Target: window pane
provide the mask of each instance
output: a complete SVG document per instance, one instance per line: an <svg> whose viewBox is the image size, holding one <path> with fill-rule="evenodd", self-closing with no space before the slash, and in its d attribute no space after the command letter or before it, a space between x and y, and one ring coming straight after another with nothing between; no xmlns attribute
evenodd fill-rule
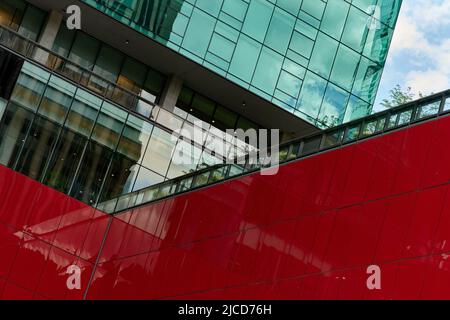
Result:
<svg viewBox="0 0 450 320"><path fill-rule="evenodd" d="M320 33L316 41L309 66L311 70L326 78L329 77L338 46L338 42L337 41L322 33Z"/></svg>
<svg viewBox="0 0 450 320"><path fill-rule="evenodd" d="M344 26L349 9L350 5L343 1L328 1L327 3L325 12L322 21L320 28L326 33L336 39L340 40L344 27Z"/></svg>
<svg viewBox="0 0 450 320"><path fill-rule="evenodd" d="M60 28L56 37L55 42L54 42L52 51L56 53L61 56L66 57L68 56L74 39L77 32L75 31L70 30L63 24Z"/></svg>
<svg viewBox="0 0 450 320"><path fill-rule="evenodd" d="M11 97L11 100L15 102L19 105L34 110L36 110L39 104L47 82L49 80L50 74L42 69L37 67L32 64L26 62L23 67Z"/></svg>
<svg viewBox="0 0 450 320"><path fill-rule="evenodd" d="M264 47L262 50L252 81L252 85L270 95L274 94L274 90L280 73L283 60L283 56L268 48Z"/></svg>
<svg viewBox="0 0 450 320"><path fill-rule="evenodd" d="M77 167L87 140L86 138L67 129L65 129L61 134L60 138L55 148L52 158L49 163L44 181L45 184L50 186L61 192L67 193L75 176Z"/></svg>
<svg viewBox="0 0 450 320"><path fill-rule="evenodd" d="M302 152L303 155L308 154L315 153L313 152L319 151L321 140L323 138L319 137L314 137L304 142L304 144Z"/></svg>
<svg viewBox="0 0 450 320"><path fill-rule="evenodd" d="M193 111L192 113L197 117L210 121L215 109L215 103L212 101L198 94L196 94L193 100L192 105Z"/></svg>
<svg viewBox="0 0 450 320"><path fill-rule="evenodd" d="M73 46L70 53L69 58L72 61L76 64L92 71L97 54L100 45L99 41L82 32L78 32L75 39Z"/></svg>
<svg viewBox="0 0 450 320"><path fill-rule="evenodd" d="M324 143L324 147L329 147L334 146L341 143L344 134L344 130L343 129L339 129L339 130L333 132L326 135Z"/></svg>
<svg viewBox="0 0 450 320"><path fill-rule="evenodd" d="M372 22L376 27L371 29L368 34L365 47L363 53L372 60L378 63L382 64L386 59L386 58L393 34L394 30L383 24L374 18L372 18Z"/></svg>
<svg viewBox="0 0 450 320"><path fill-rule="evenodd" d="M418 119L424 118L435 115L439 112L440 105L441 101L436 101L420 106L418 109L416 117Z"/></svg>
<svg viewBox="0 0 450 320"><path fill-rule="evenodd" d="M387 126L388 129L391 129L397 126L397 122L399 118L399 114L397 113L393 114L389 117L389 120Z"/></svg>
<svg viewBox="0 0 450 320"><path fill-rule="evenodd" d="M376 131L377 120L374 120L364 124L363 130L362 132L362 136L367 137L365 136L369 136L375 133Z"/></svg>
<svg viewBox="0 0 450 320"><path fill-rule="evenodd" d="M156 122L172 130L178 130L182 127L183 121L183 120L175 116L170 112L163 109L161 109L158 114L158 116Z"/></svg>
<svg viewBox="0 0 450 320"><path fill-rule="evenodd" d="M134 191L140 190L151 186L160 183L164 181L164 178L160 175L159 175L154 172L143 167L141 167L134 185L133 190Z"/></svg>
<svg viewBox="0 0 450 320"><path fill-rule="evenodd" d="M237 115L229 110L221 106L218 106L214 115L215 124L213 124L223 130L231 129L235 129L236 125L237 117Z"/></svg>
<svg viewBox="0 0 450 320"><path fill-rule="evenodd" d="M276 8L273 13L272 18L265 41L265 44L276 51L284 55L286 53L293 30L295 23L295 17L283 10Z"/></svg>
<svg viewBox="0 0 450 320"><path fill-rule="evenodd" d="M34 115L30 112L11 103L10 103L7 108L2 120L0 130L0 163L11 168L15 162L28 130Z"/></svg>
<svg viewBox="0 0 450 320"><path fill-rule="evenodd" d="M143 161L143 165L157 173L165 176L172 156L173 151L175 147L175 141L173 139L171 134L159 128L155 127L152 134L149 144L149 148L147 150Z"/></svg>
<svg viewBox="0 0 450 320"><path fill-rule="evenodd" d="M178 103L180 103L180 107L182 105L190 106L195 92L190 89L185 87L183 87L181 91L178 99Z"/></svg>
<svg viewBox="0 0 450 320"><path fill-rule="evenodd" d="M56 125L56 124L41 117L36 117L25 143L19 160L17 166L16 170L34 179L39 180L42 174L47 161L58 135L60 127Z"/></svg>
<svg viewBox="0 0 450 320"><path fill-rule="evenodd" d="M198 168L197 166L197 170L203 169L207 167L212 166L216 164L220 164L223 163L223 160L222 160L217 157L213 156L209 150L204 150L200 158Z"/></svg>
<svg viewBox="0 0 450 320"><path fill-rule="evenodd" d="M354 94L358 97L370 103L374 102L376 95L376 91L377 85L381 77L382 66L362 56L359 66L352 92Z"/></svg>
<svg viewBox="0 0 450 320"><path fill-rule="evenodd" d="M22 16L25 9L25 3L21 1L11 0L5 0L0 3L0 25L6 26L12 28L13 30L17 30L18 25L13 23L15 15L17 15L20 20Z"/></svg>
<svg viewBox="0 0 450 320"><path fill-rule="evenodd" d="M72 100L76 90L76 87L58 77L52 76L49 82L43 98L38 111L39 114L44 115L54 121L62 124L65 119L66 115L71 105Z"/></svg>
<svg viewBox="0 0 450 320"><path fill-rule="evenodd" d="M304 82L302 90L300 94L298 105L298 110L310 116L315 118L318 114L321 106L322 98L326 89L327 82L322 78L308 71Z"/></svg>
<svg viewBox="0 0 450 320"><path fill-rule="evenodd" d="M208 183L209 177L211 173L209 172L207 172L196 176L194 179L192 187L194 188L196 187L200 187L205 185Z"/></svg>
<svg viewBox="0 0 450 320"><path fill-rule="evenodd" d="M105 177L106 173L112 154L111 150L94 142L89 142L88 146L87 146L85 155L80 166L81 169L74 183L74 185L70 195L79 200L89 204L94 204L96 201Z"/></svg>
<svg viewBox="0 0 450 320"><path fill-rule="evenodd" d="M410 123L412 115L412 110L409 110L402 112L399 117L399 125L402 125Z"/></svg>
<svg viewBox="0 0 450 320"><path fill-rule="evenodd" d="M243 27L243 33L247 34L258 41L262 43L266 35L267 30L269 26L270 18L272 14L274 6L266 1L260 0L255 0L250 2L248 10Z"/></svg>
<svg viewBox="0 0 450 320"><path fill-rule="evenodd" d="M174 152L173 155L167 177L171 179L194 172L196 170L202 151L201 149L193 145L189 142L179 140Z"/></svg>
<svg viewBox="0 0 450 320"><path fill-rule="evenodd" d="M38 37L40 31L45 19L46 13L43 11L33 6L28 6L24 16L22 20L21 25L18 32L25 37L35 41Z"/></svg>
<svg viewBox="0 0 450 320"><path fill-rule="evenodd" d="M344 139L345 142L349 142L355 140L359 137L360 131L360 125L356 125L356 126L351 127L348 129Z"/></svg>
<svg viewBox="0 0 450 320"><path fill-rule="evenodd" d="M102 195L99 201L101 202L109 200L121 195L126 194L131 192L139 167L136 162L121 154L117 153L113 156L113 158L110 169L108 173L102 193Z"/></svg>
<svg viewBox="0 0 450 320"><path fill-rule="evenodd" d="M338 84L342 87L347 90L351 90L355 79L356 73L360 59L360 56L355 52L351 50L346 47L341 45L339 48L334 65L330 80Z"/></svg>
<svg viewBox="0 0 450 320"><path fill-rule="evenodd" d="M444 111L449 111L450 109L450 98L447 98L444 104Z"/></svg>
<svg viewBox="0 0 450 320"><path fill-rule="evenodd" d="M153 129L153 125L141 119L134 116L130 115L128 119L118 146L117 151L123 155L131 159L137 163L141 163L145 153L147 146L149 140Z"/></svg>
<svg viewBox="0 0 450 320"><path fill-rule="evenodd" d="M377 124L376 131L378 132L383 131L386 124L386 117L385 117L378 119Z"/></svg>
<svg viewBox="0 0 450 320"><path fill-rule="evenodd" d="M344 123L347 122L354 120L359 119L368 115L371 113L371 106L366 102L352 95L349 100L345 114L344 121Z"/></svg>
<svg viewBox="0 0 450 320"><path fill-rule="evenodd" d="M239 38L234 55L231 62L229 73L233 76L237 77L245 82L250 83L252 77L256 66L256 59L253 57L258 56L261 50L261 44L250 38L242 34ZM252 1L252 5L254 2L256 3L257 1Z"/></svg>
<svg viewBox="0 0 450 320"><path fill-rule="evenodd" d="M2 119L7 106L8 101L2 98L0 98L0 122L1 124L1 119Z"/></svg>
<svg viewBox="0 0 450 320"><path fill-rule="evenodd" d="M155 102L156 99L152 99L149 97L154 96L160 96L164 88L165 83L167 78L163 75L155 71L150 69L148 73L147 78L144 85L144 88L149 96L145 98L151 102Z"/></svg>
<svg viewBox="0 0 450 320"><path fill-rule="evenodd" d="M215 20L209 15L203 12L198 9L194 9L188 26L186 32L182 46L187 50L197 55L197 56L204 57L212 35L215 25Z"/></svg>
<svg viewBox="0 0 450 320"><path fill-rule="evenodd" d="M113 150L115 149L121 135L126 120L127 114L125 111L108 103L104 102L102 107L96 124L93 131L92 139L101 144Z"/></svg>
<svg viewBox="0 0 450 320"><path fill-rule="evenodd" d="M349 93L332 84L329 84L327 89L325 95L322 106L319 116L319 120L324 124L330 127L332 127L342 123L345 113L345 107L347 104Z"/></svg>
<svg viewBox="0 0 450 320"><path fill-rule="evenodd" d="M111 47L106 45L102 45L101 49L93 70L95 73L108 80L112 82L116 81L119 74L123 58L123 54L117 50Z"/></svg>
<svg viewBox="0 0 450 320"><path fill-rule="evenodd" d="M128 57L125 61L124 65L123 65L121 73L118 79L118 84L135 93L139 93L144 84L145 79L147 70L147 67L138 61Z"/></svg>
<svg viewBox="0 0 450 320"><path fill-rule="evenodd" d="M367 36L368 23L370 16L355 7L351 7L349 13L346 24L343 34L342 38L342 42L351 48L358 52L362 52L363 47Z"/></svg>
<svg viewBox="0 0 450 320"><path fill-rule="evenodd" d="M70 111L65 125L70 128L74 131L85 136L90 136L93 127L96 120L99 109L102 102L101 99L83 90L78 89Z"/></svg>

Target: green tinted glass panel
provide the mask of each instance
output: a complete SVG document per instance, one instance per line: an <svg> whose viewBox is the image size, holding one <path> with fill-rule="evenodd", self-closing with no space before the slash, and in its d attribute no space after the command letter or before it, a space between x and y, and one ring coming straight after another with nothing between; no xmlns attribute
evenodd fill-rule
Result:
<svg viewBox="0 0 450 320"><path fill-rule="evenodd" d="M345 24L350 5L348 3L341 1L329 1L327 5L326 9L321 25L321 30L336 39L340 40Z"/></svg>
<svg viewBox="0 0 450 320"><path fill-rule="evenodd" d="M333 68L330 80L334 83L339 85L343 88L349 91L351 90L355 79L360 59L360 55L359 55L354 51L345 46L341 45L338 50L335 62Z"/></svg>
<svg viewBox="0 0 450 320"><path fill-rule="evenodd" d="M342 122L345 114L345 107L347 103L348 97L348 93L335 85L329 84L327 89L325 95L322 105L319 116L319 121L328 126L334 126Z"/></svg>
<svg viewBox="0 0 450 320"><path fill-rule="evenodd" d="M297 108L302 112L315 118L317 117L323 98L326 88L327 82L322 78L311 72L308 72L305 78Z"/></svg>
<svg viewBox="0 0 450 320"><path fill-rule="evenodd" d="M351 7L348 16L347 20L342 37L342 42L346 45L358 52L362 52L366 41L367 33L369 28L370 16L355 7Z"/></svg>
<svg viewBox="0 0 450 320"><path fill-rule="evenodd" d="M338 45L338 42L330 37L320 32L317 38L310 63L310 69L323 77L328 78L330 74L333 64Z"/></svg>

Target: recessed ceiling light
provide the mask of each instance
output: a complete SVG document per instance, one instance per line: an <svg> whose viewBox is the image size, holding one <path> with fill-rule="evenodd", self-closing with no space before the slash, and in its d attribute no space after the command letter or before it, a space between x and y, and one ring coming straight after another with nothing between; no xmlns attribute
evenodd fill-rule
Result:
<svg viewBox="0 0 450 320"><path fill-rule="evenodd" d="M125 43L127 45L131 42L128 40L126 40Z"/></svg>

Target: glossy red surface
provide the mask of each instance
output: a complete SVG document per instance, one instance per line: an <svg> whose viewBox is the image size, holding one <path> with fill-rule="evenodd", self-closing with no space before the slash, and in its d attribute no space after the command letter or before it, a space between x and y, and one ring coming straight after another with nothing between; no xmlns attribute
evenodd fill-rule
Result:
<svg viewBox="0 0 450 320"><path fill-rule="evenodd" d="M445 144L450 137L450 118L446 117L282 166L277 176L252 175L135 209L113 218L8 169L0 166L0 297L4 299L82 299L85 294L88 299L416 299L450 299L450 288L446 285L450 279L450 165L450 153ZM82 269L82 290L67 290L67 267L74 264ZM367 267L374 264L381 267L381 290L368 290L366 283L368 278Z"/></svg>

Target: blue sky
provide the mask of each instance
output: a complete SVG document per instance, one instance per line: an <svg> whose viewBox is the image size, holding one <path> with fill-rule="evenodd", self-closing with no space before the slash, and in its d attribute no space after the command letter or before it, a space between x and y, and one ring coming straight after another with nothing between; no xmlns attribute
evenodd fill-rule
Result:
<svg viewBox="0 0 450 320"><path fill-rule="evenodd" d="M411 87L413 92L426 94L435 93L450 88L450 0L404 0L383 76L375 105L374 111L384 110L379 103L389 95L389 90L399 83L404 88Z"/></svg>

